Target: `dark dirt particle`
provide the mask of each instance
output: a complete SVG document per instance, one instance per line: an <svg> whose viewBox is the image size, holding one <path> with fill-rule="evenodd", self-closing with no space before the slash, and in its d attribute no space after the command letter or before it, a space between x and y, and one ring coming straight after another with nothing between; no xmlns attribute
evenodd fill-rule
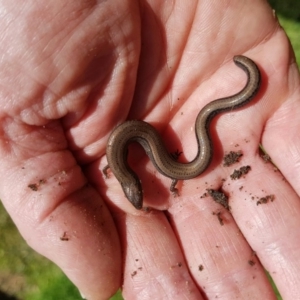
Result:
<svg viewBox="0 0 300 300"><path fill-rule="evenodd" d="M264 197L261 197L256 203L257 205L264 204L268 203L269 201L273 202L275 198L275 195L271 194L272 195L268 195Z"/></svg>
<svg viewBox="0 0 300 300"><path fill-rule="evenodd" d="M226 155L224 156L223 161L223 166L227 166L226 167L231 165L237 162L239 162L240 157L244 155L243 154L242 151L236 151L238 152L231 151Z"/></svg>
<svg viewBox="0 0 300 300"><path fill-rule="evenodd" d="M131 273L131 277L134 277L137 273L137 271L135 271Z"/></svg>
<svg viewBox="0 0 300 300"><path fill-rule="evenodd" d="M214 201L220 204L229 211L230 208L228 204L228 198L222 190L219 190L207 189L208 194L212 197Z"/></svg>
<svg viewBox="0 0 300 300"><path fill-rule="evenodd" d="M269 154L267 154L265 150L261 145L259 149L260 151L260 156L266 164L267 163L271 163L274 167L274 172L278 172L279 171L276 165L272 160L272 159Z"/></svg>
<svg viewBox="0 0 300 300"><path fill-rule="evenodd" d="M264 162L268 163L272 161L270 156L267 154L265 153L261 155L261 156L264 161Z"/></svg>
<svg viewBox="0 0 300 300"><path fill-rule="evenodd" d="M230 175L231 179L234 180L238 179L249 172L251 169L252 168L248 165L249 166L244 166L242 167L238 170L234 170L233 174Z"/></svg>
<svg viewBox="0 0 300 300"><path fill-rule="evenodd" d="M221 226L225 225L224 224L223 218L221 216L221 212L216 212L218 213L213 212L213 215L216 215Z"/></svg>
<svg viewBox="0 0 300 300"><path fill-rule="evenodd" d="M172 269L178 267L182 267L183 263L182 265L182 262L177 262L176 264L171 266L170 268Z"/></svg>
<svg viewBox="0 0 300 300"><path fill-rule="evenodd" d="M62 236L60 238L61 241L69 241L70 238L69 237L67 234L67 232L64 232Z"/></svg>
<svg viewBox="0 0 300 300"><path fill-rule="evenodd" d="M249 260L248 263L250 266L254 266L255 265L255 261L251 260Z"/></svg>
<svg viewBox="0 0 300 300"><path fill-rule="evenodd" d="M31 190L36 191L38 190L38 185L36 184L29 184L28 186Z"/></svg>
<svg viewBox="0 0 300 300"><path fill-rule="evenodd" d="M200 196L201 199L207 197L207 193L205 192L204 194Z"/></svg>
<svg viewBox="0 0 300 300"><path fill-rule="evenodd" d="M33 183L28 185L28 186L31 190L36 191L38 190L39 186L41 186L41 185L46 183L46 180L44 179L40 179L38 183Z"/></svg>

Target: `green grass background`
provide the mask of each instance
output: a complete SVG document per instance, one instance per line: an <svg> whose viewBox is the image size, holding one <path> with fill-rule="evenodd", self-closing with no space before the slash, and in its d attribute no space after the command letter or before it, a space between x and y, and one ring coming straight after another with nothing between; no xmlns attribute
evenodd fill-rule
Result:
<svg viewBox="0 0 300 300"><path fill-rule="evenodd" d="M76 288L59 269L52 263L38 254L31 250L20 236L11 220L0 203L0 299L7 300L76 300L82 299L79 294ZM295 52L298 64L300 66L300 0L282 0L274 1L269 0L270 3L278 15L281 23L289 36ZM111 299L116 300L123 299L120 292ZM277 299L281 299L279 293Z"/></svg>

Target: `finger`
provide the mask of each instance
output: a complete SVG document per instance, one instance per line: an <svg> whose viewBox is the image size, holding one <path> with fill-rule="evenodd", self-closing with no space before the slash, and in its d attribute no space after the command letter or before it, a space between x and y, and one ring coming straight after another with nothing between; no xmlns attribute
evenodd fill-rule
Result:
<svg viewBox="0 0 300 300"><path fill-rule="evenodd" d="M247 164L251 166L251 171L246 177L239 180L228 185L227 190L230 195L230 199L233 217L247 241L260 260L264 267L270 274L274 280L281 295L284 299L294 299L299 293L299 289L293 284L300 280L298 271L300 250L299 228L300 224L299 216L300 214L300 204L298 196L281 174L271 163L267 164L257 154L256 158L252 159L245 157Z"/></svg>
<svg viewBox="0 0 300 300"><path fill-rule="evenodd" d="M70 152L66 148L67 144L59 122L54 122L42 127L32 126L21 124L7 118L5 122L2 122L0 141L0 163L1 167L0 184L1 199L24 238L31 247L57 264L83 293L92 299L101 299L110 297L120 285L120 272L121 264L119 240L113 220L98 193L88 184L86 179Z"/></svg>
<svg viewBox="0 0 300 300"><path fill-rule="evenodd" d="M254 104L248 108L222 116L216 123L216 131L220 141L219 145L224 145L223 152L220 147L214 147L214 161L206 173L199 177L182 183L181 196L173 200L169 209L179 239L189 266L193 266L190 270L198 285L202 287L208 298L214 298L226 294L229 299L241 298L249 294L251 299L258 298L275 299L274 293L261 264L255 255L256 247L252 249L247 240L240 231L239 226L235 221L235 215L231 215L230 211L236 211L234 206L237 201L242 208L244 204L240 198L245 189L239 190L244 185L249 186L247 180L250 173L246 175L244 181L234 181L230 176L234 170L244 166L256 166L252 158L256 152L259 139L252 132L260 132L262 120L260 119L252 125L253 117L257 115L257 105ZM205 196L208 189L222 190L228 197L229 211L219 204L213 203L211 197ZM221 152L227 153L231 151L241 151L243 155L239 162L229 167L224 167L220 157ZM247 209L237 211L240 222L244 222L243 214L248 213ZM236 124L240 124L237 131ZM248 129L252 128L250 133Z"/></svg>
<svg viewBox="0 0 300 300"><path fill-rule="evenodd" d="M153 297L155 299L161 299L167 294L172 296L172 299L181 299L185 297L189 299L202 299L198 289L190 275L181 250L173 231L164 214L160 212L150 209L137 211L125 196L116 178L112 175L105 179L102 173L98 171L98 175L91 177L92 182L100 188L111 207L114 212L114 219L116 222L124 251L124 276L122 294L129 299L136 299ZM106 165L102 163L98 169L94 166L88 170L88 174L97 174L97 169L100 170ZM147 198L144 203L148 203Z"/></svg>
<svg viewBox="0 0 300 300"><path fill-rule="evenodd" d="M255 219L250 223L255 230L253 237L260 233L262 242L255 241L256 246L264 250L261 258L274 279L283 298L297 298L300 290L292 283L299 281L297 267L299 263L299 219L300 211L299 204L300 186L299 147L300 143L299 134L300 121L299 117L300 113L299 106L300 93L299 89L300 83L299 71L292 56L290 46L283 40L287 38L281 29L277 34L276 44L287 48L281 51L276 47L283 54L275 58L269 57L269 64L265 64L271 89L267 89L268 97L264 106L271 108L270 118L266 122L262 139L263 146L273 161L285 177L283 178L279 175L275 178L273 169L264 172L263 189L269 191L275 195L275 200L266 206L260 207L260 217L255 213Z"/></svg>
<svg viewBox="0 0 300 300"><path fill-rule="evenodd" d="M231 1L217 2L217 6L212 1L190 1L188 6L178 1L175 6L167 2L149 1L149 7L144 7L144 11L148 17L142 19L142 36L140 61L134 98L129 117L133 119L140 119L151 114L149 119L169 121L175 112L182 113L181 107L199 87L198 99L194 102L198 104L205 100L206 95L211 95L212 99L216 99L215 86L223 87L225 91L232 92L232 87L224 79L227 73L222 73L217 83L211 84L210 78L221 66L235 55L242 53L265 41L266 37L270 36L278 26L273 13L266 1ZM178 22L179 17L183 22Z"/></svg>
<svg viewBox="0 0 300 300"><path fill-rule="evenodd" d="M285 182L279 172L275 172L273 165L267 165L258 157L257 148L259 137L253 133L251 137L247 138L249 147L245 147L243 160L247 160L246 164L251 166L251 171L247 176L246 180L241 179L237 182L232 182L227 188L230 197L233 216L249 244L257 254L264 267L268 270L275 281L283 298L295 298L299 292L293 283L299 280L297 271L299 252L299 244L298 229L300 224L298 219L299 211L299 198L291 186ZM289 94L297 96L295 89L299 81L299 75L293 66L289 71L289 45L282 31L277 31L271 40L269 47L273 45L281 45L276 49L282 54L279 60L276 56L271 56L265 51L261 52L261 57L266 56L260 63L260 67L263 71L264 75L262 80L261 97L253 108L256 112L250 119L255 120L249 128L256 134L260 131L259 127L264 128L262 139L264 147L294 186L297 192L297 177L291 175L296 174L297 162L295 154L292 150L297 148L292 137L296 135L296 130L288 124L298 110L294 104L295 100ZM290 78L293 84L288 84L281 78ZM289 158L288 153L293 153ZM298 118L294 118L296 123Z"/></svg>
<svg viewBox="0 0 300 300"><path fill-rule="evenodd" d="M177 299L203 299L189 272L189 267L187 266L179 245L173 231L164 214L156 211L149 211L151 212L132 215L126 215L122 212L115 215L122 238L123 249L127 249L124 254L125 262L124 276L123 295L129 299L138 299L145 298L161 299L168 295L168 298Z"/></svg>
<svg viewBox="0 0 300 300"><path fill-rule="evenodd" d="M299 148L300 142L299 134L300 122L300 105L299 107L300 92L299 88L300 84L300 77L298 69L294 61L293 65L290 65L291 57L285 57L280 59L278 63L273 68L277 71L272 73L272 78L274 82L274 87L269 92L270 96L267 105L272 105L273 107L275 102L279 107L274 108L274 112L266 124L264 134L262 138L262 143L267 152L270 154L272 159L300 196L300 166L299 162L300 152ZM281 79L286 77L286 80Z"/></svg>
<svg viewBox="0 0 300 300"><path fill-rule="evenodd" d="M198 285L204 292L208 299L221 298L225 295L227 299L237 299L244 298L246 294L250 299L275 299L275 295L263 269L259 261L240 231L232 216L226 209L215 203L208 197L201 197L201 193L185 199L185 206L179 203L172 206L170 210L176 231L184 252L191 274Z"/></svg>

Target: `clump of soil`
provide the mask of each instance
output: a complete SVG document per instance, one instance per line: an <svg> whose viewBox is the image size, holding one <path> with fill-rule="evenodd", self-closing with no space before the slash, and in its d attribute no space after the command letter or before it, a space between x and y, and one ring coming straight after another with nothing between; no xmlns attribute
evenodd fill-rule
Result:
<svg viewBox="0 0 300 300"><path fill-rule="evenodd" d="M224 192L220 190L208 189L207 190L208 194L212 197L214 201L220 204L225 208L228 210L230 209L228 202L228 196L226 196Z"/></svg>
<svg viewBox="0 0 300 300"><path fill-rule="evenodd" d="M238 179L249 172L251 169L252 168L248 165L246 166L244 166L237 170L234 170L233 174L230 175L231 179L234 180Z"/></svg>
<svg viewBox="0 0 300 300"><path fill-rule="evenodd" d="M264 204L268 203L269 201L273 202L275 198L275 195L271 194L273 195L268 195L264 197L261 197L256 203L257 205Z"/></svg>
<svg viewBox="0 0 300 300"><path fill-rule="evenodd" d="M223 166L227 166L226 167L238 162L239 162L240 157L244 155L243 154L242 151L236 151L238 152L231 151L226 155L224 156L223 161Z"/></svg>

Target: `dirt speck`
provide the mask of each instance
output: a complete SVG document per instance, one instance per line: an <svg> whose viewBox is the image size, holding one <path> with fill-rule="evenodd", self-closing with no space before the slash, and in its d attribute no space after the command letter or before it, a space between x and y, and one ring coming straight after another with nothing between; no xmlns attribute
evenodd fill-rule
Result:
<svg viewBox="0 0 300 300"><path fill-rule="evenodd" d="M41 185L46 183L46 180L42 179L40 179L38 183L34 183L28 184L28 187L33 191L38 191L38 189Z"/></svg>
<svg viewBox="0 0 300 300"><path fill-rule="evenodd" d="M248 263L250 266L254 266L255 265L255 261L251 260L249 260Z"/></svg>
<svg viewBox="0 0 300 300"><path fill-rule="evenodd" d="M203 198L205 198L207 197L207 193L205 192L204 194L200 196L201 200Z"/></svg>
<svg viewBox="0 0 300 300"><path fill-rule="evenodd" d="M252 168L248 165L249 166L244 166L237 170L234 170L233 174L230 175L231 179L234 180L238 179L249 172L251 169Z"/></svg>
<svg viewBox="0 0 300 300"><path fill-rule="evenodd" d="M229 211L230 208L228 204L228 196L226 196L224 192L221 190L207 189L208 194L212 197L214 201L220 204Z"/></svg>
<svg viewBox="0 0 300 300"><path fill-rule="evenodd" d="M271 194L272 195L268 195L264 197L261 197L256 203L257 205L264 204L268 203L269 201L273 202L275 199L275 195Z"/></svg>
<svg viewBox="0 0 300 300"><path fill-rule="evenodd" d="M218 213L213 212L213 215L216 215L221 226L225 225L224 224L223 217L222 219L221 212L216 212Z"/></svg>
<svg viewBox="0 0 300 300"><path fill-rule="evenodd" d="M31 190L36 191L38 190L38 185L36 184L29 184L28 186Z"/></svg>
<svg viewBox="0 0 300 300"><path fill-rule="evenodd" d="M131 277L134 277L137 273L137 271L135 271L131 273Z"/></svg>
<svg viewBox="0 0 300 300"><path fill-rule="evenodd" d="M64 232L62 236L60 238L61 241L69 241L70 238L69 237L67 233L68 232Z"/></svg>
<svg viewBox="0 0 300 300"><path fill-rule="evenodd" d="M234 152L235 151L231 151L226 155L224 156L223 161L223 166L227 166L226 167L238 162L239 162L240 157L243 156L243 155L242 151L238 151Z"/></svg>
<svg viewBox="0 0 300 300"><path fill-rule="evenodd" d="M272 161L270 156L267 154L265 153L261 155L261 156L264 161L264 162L268 163Z"/></svg>

